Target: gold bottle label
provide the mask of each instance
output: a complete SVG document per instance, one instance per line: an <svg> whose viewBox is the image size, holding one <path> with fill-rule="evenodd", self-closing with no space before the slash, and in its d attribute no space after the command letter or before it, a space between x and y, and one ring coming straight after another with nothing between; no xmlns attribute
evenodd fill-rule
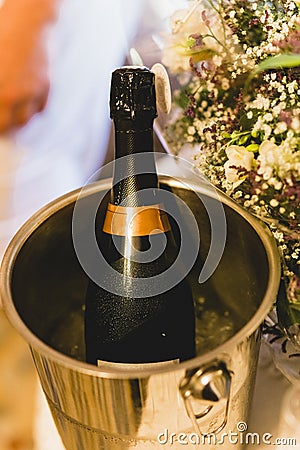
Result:
<svg viewBox="0 0 300 450"><path fill-rule="evenodd" d="M148 206L134 207L127 207L114 205L109 202L104 223L103 230L105 232L112 235L127 236L134 236L134 237L151 235L169 231L170 229L170 224L166 213L161 210L161 205L157 204Z"/></svg>

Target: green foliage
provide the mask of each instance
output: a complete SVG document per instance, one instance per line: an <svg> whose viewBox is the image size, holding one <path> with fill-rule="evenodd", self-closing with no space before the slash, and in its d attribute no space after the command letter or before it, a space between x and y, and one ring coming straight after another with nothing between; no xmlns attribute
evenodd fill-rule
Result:
<svg viewBox="0 0 300 450"><path fill-rule="evenodd" d="M263 72L273 69L280 69L298 67L300 66L300 54L280 54L267 58L258 64L250 73L246 81L245 85L245 89L248 90L250 86L250 84L254 77Z"/></svg>

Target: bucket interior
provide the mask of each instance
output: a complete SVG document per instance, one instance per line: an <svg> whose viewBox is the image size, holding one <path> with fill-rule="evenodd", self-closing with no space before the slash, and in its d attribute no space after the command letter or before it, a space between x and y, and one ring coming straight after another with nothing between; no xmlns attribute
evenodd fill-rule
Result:
<svg viewBox="0 0 300 450"><path fill-rule="evenodd" d="M38 338L51 347L68 356L85 361L84 338L84 311L85 293L88 281L88 277L80 265L74 250L72 238L72 216L75 203L74 197L60 209L54 208L50 217L40 223L29 236L17 255L12 272L11 285L13 300L18 313L25 324ZM229 339L248 322L260 306L264 298L269 279L269 266L267 252L260 237L251 225L236 209L223 203L227 225L227 239L223 255L217 268L211 277L204 283L198 284L198 277L209 250L211 238L211 227L209 217L201 199L192 191L182 186L172 186L172 191L188 205L197 221L201 239L198 257L188 277L194 297L197 321L197 355L204 354ZM80 200L87 209L94 196L100 195L95 191ZM98 228L103 222L104 206L98 213ZM161 184L161 188L169 190L170 186L166 179ZM82 232L84 237L85 230L83 225ZM206 194L201 194L202 200ZM102 188L100 182L99 193Z"/></svg>

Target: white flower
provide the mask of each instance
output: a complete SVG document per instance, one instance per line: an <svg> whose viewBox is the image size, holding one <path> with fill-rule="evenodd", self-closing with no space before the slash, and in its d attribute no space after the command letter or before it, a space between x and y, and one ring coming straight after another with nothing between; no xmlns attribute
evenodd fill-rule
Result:
<svg viewBox="0 0 300 450"><path fill-rule="evenodd" d="M258 174L263 175L264 179L268 179L272 177L273 171L278 167L278 146L270 141L266 140L260 145L259 150L259 155L257 159L261 165L258 170Z"/></svg>
<svg viewBox="0 0 300 450"><path fill-rule="evenodd" d="M221 56L217 55L214 55L212 59L214 64L216 67L220 67L221 66L223 62L223 58Z"/></svg>
<svg viewBox="0 0 300 450"><path fill-rule="evenodd" d="M187 131L189 135L194 135L196 132L196 130L194 126L189 126Z"/></svg>
<svg viewBox="0 0 300 450"><path fill-rule="evenodd" d="M279 134L285 132L287 129L287 124L284 122L279 122L276 127L274 131L275 134Z"/></svg>
<svg viewBox="0 0 300 450"><path fill-rule="evenodd" d="M224 165L225 170L225 174L227 181L234 184L235 187L245 180L239 176L237 168L243 168L249 171L253 166L254 161L254 157L253 153L248 151L245 147L236 145L232 145L226 149L226 153L228 160Z"/></svg>
<svg viewBox="0 0 300 450"><path fill-rule="evenodd" d="M288 143L283 141L280 146L266 139L259 147L259 155L257 158L259 165L258 174L262 176L265 180L269 180L273 178L274 173L281 179L287 179L290 175L291 170L293 170L295 174L300 173L300 152L294 152L292 147Z"/></svg>
<svg viewBox="0 0 300 450"><path fill-rule="evenodd" d="M263 124L262 127L262 129L264 132L265 137L268 138L270 137L272 133L272 129L271 126L267 125L268 124Z"/></svg>
<svg viewBox="0 0 300 450"><path fill-rule="evenodd" d="M266 111L268 111L270 107L270 102L269 98L265 97L264 97L260 94L258 94L256 100L254 100L253 105L255 107L262 110L263 109Z"/></svg>
<svg viewBox="0 0 300 450"><path fill-rule="evenodd" d="M297 87L297 83L295 79L294 81L288 84L287 85L288 91L290 94L294 93Z"/></svg>
<svg viewBox="0 0 300 450"><path fill-rule="evenodd" d="M300 128L300 121L298 117L294 117L292 121L292 128L296 131L298 131Z"/></svg>
<svg viewBox="0 0 300 450"><path fill-rule="evenodd" d="M263 120L266 122L270 122L273 121L273 115L271 113L267 113L263 116Z"/></svg>
<svg viewBox="0 0 300 450"><path fill-rule="evenodd" d="M220 26L219 15L211 8L205 11L209 22L209 27L202 17L203 10L199 8L184 22L182 22L183 18L187 15L189 10L179 10L175 12L171 18L172 28L179 26L176 32L165 36L166 40L163 51L162 62L168 67L171 72L190 72L190 65L189 61L192 54L191 50L187 44L189 37L194 34L198 34L204 36L203 41L204 45L203 50L207 50L213 52L209 57L209 53L206 59L204 56L202 60L211 59L214 54L218 55L222 53L223 47L219 42L225 42L225 38L223 30ZM219 58L214 62L218 67L223 61ZM211 37L211 29L215 37Z"/></svg>
<svg viewBox="0 0 300 450"><path fill-rule="evenodd" d="M230 86L229 80L226 78L222 78L222 89L224 90L228 90Z"/></svg>

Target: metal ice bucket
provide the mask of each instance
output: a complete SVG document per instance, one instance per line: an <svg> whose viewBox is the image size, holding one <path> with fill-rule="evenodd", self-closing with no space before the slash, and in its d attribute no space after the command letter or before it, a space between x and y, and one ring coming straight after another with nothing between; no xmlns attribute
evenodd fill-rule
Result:
<svg viewBox="0 0 300 450"><path fill-rule="evenodd" d="M1 275L1 295L8 317L30 346L43 389L65 447L69 450L104 450L180 448L242 448L242 429L236 424L247 419L255 376L260 339L260 325L274 302L279 284L280 270L276 246L270 233L263 225L226 197L220 194L227 220L227 241L221 261L211 278L201 285L196 281L199 269L209 250L211 224L204 208L196 194L179 181L161 176L161 187L171 190L187 203L196 218L201 234L201 243L199 257L189 277L196 298L201 330L210 330L196 358L174 366L155 365L146 369L132 368L119 369L112 366L104 370L84 363L83 322L83 307L87 278L75 255L71 230L72 214L79 192L71 193L53 202L34 215L21 229L12 241L4 258ZM110 185L110 179L87 186L82 200L88 207L91 200ZM203 185L195 187L203 198L211 195ZM239 437L232 445L225 437L236 431ZM209 198L213 203L220 200Z"/></svg>

